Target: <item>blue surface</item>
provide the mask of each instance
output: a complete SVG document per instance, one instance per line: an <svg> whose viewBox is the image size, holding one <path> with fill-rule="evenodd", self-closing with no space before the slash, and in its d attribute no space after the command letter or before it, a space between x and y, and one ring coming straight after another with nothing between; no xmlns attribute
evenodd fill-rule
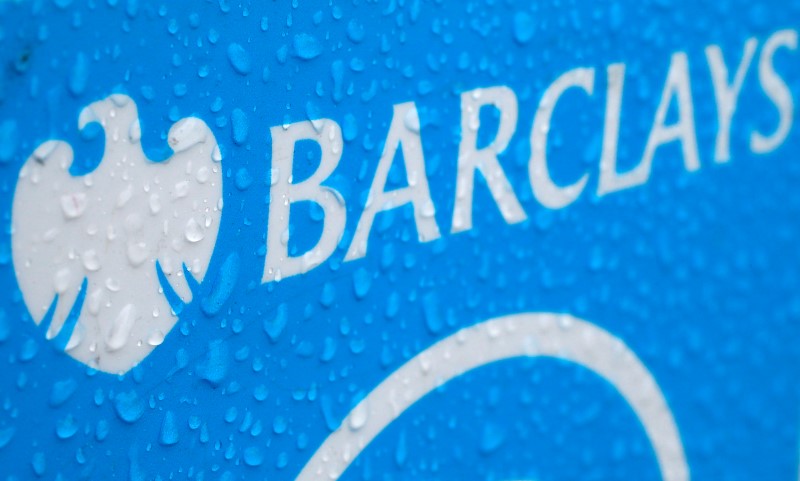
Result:
<svg viewBox="0 0 800 481"><path fill-rule="evenodd" d="M315 3L258 2L242 7L225 2L188 6L129 1L0 3L0 293L0 477L15 479L292 479L357 401L412 356L459 329L496 316L527 311L566 312L587 319L624 340L657 379L678 424L693 480L797 480L800 419L800 254L799 136L796 127L776 152L757 156L748 149L749 132L774 130L778 115L750 70L731 127L731 162L713 162L717 110L703 48L718 43L731 65L739 61L745 40L798 26L799 1L658 1L628 2L559 2L559 6L521 2L433 2L341 3L318 10ZM10 250L11 203L18 170L37 145L50 137L69 140L88 169L102 148L102 136L80 140L75 121L82 106L115 92L125 92L138 104L146 153L166 158L165 132L177 119L193 114L207 121L222 146L225 206L216 248L198 299L182 310L178 324L151 355L123 377L93 372L46 342L23 304L15 279ZM636 417L612 386L582 367L548 358L494 363L459 377L413 406L370 445L342 479L660 479L653 453ZM340 165L328 183L347 200L348 224L338 250L319 269L275 283L261 284L269 194L270 125L328 116L341 124L346 142ZM677 143L658 149L647 184L600 198L596 194L607 64L625 61L627 71L620 137L620 171L639 162L674 50L688 53L701 168L687 173ZM506 225L479 175L476 181L472 231L450 235L463 90L498 85L511 86L520 100L519 126L500 160L529 218L521 224ZM426 166L442 238L419 244L410 206L377 216L365 259L342 263L367 196L392 113L392 104L414 100L419 110ZM560 74L575 67L597 67L596 95L568 91L555 111L548 153L554 180L567 184L586 170L592 173L587 189L574 204L554 212L535 202L528 179L529 131L542 92ZM292 248L303 253L319 236L318 213L307 205L293 205ZM774 64L798 100L800 92L800 52L782 51ZM487 112L478 145L488 143L498 120ZM296 175L315 170L319 153L311 148ZM394 168L388 187L403 187L406 173Z"/></svg>

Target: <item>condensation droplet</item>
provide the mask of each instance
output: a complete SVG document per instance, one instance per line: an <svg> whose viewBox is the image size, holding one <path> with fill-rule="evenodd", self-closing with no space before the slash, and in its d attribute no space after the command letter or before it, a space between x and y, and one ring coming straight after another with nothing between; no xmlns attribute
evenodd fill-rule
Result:
<svg viewBox="0 0 800 481"><path fill-rule="evenodd" d="M148 257L149 251L145 242L141 241L130 241L127 245L127 256L129 261L133 266L137 266L142 265L146 261Z"/></svg>
<svg viewBox="0 0 800 481"><path fill-rule="evenodd" d="M71 278L71 270L67 268L63 268L58 270L54 276L54 287L57 293L60 294L64 293L69 287Z"/></svg>
<svg viewBox="0 0 800 481"><path fill-rule="evenodd" d="M97 253L94 249L89 249L83 253L82 259L84 268L89 271L92 272L96 271L100 269L100 262Z"/></svg>
<svg viewBox="0 0 800 481"><path fill-rule="evenodd" d="M162 344L164 340L165 336L163 332L159 330L155 330L149 335L146 341L148 345L153 346L158 346Z"/></svg>
<svg viewBox="0 0 800 481"><path fill-rule="evenodd" d="M88 204L86 194L78 192L80 193L66 194L61 197L61 205L64 216L68 219L74 219L81 216L85 210Z"/></svg>
<svg viewBox="0 0 800 481"><path fill-rule="evenodd" d="M349 420L349 426L351 430L355 431L360 429L367 423L369 412L369 410L366 402L360 402L356 407L351 414Z"/></svg>
<svg viewBox="0 0 800 481"><path fill-rule="evenodd" d="M192 216L187 222L185 232L185 236L186 240L193 243L201 241L204 236L203 228Z"/></svg>
<svg viewBox="0 0 800 481"><path fill-rule="evenodd" d="M120 311L114 320L111 329L108 334L106 341L106 347L108 351L115 351L124 347L127 342L136 319L136 311L133 304L126 304Z"/></svg>

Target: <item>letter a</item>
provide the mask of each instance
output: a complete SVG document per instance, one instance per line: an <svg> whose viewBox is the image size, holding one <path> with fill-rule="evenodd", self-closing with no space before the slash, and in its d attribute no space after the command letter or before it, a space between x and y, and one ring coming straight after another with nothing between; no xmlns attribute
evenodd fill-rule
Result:
<svg viewBox="0 0 800 481"><path fill-rule="evenodd" d="M412 203L414 210L414 218L420 242L429 242L440 237L439 229L434 217L435 209L431 199L425 167L420 132L420 124L417 110L413 102L394 105L392 118L384 148L370 189L365 208L357 226L354 238L345 257L345 262L362 257L366 254L368 239L376 214ZM387 192L384 190L388 174L398 147L402 150L408 186Z"/></svg>

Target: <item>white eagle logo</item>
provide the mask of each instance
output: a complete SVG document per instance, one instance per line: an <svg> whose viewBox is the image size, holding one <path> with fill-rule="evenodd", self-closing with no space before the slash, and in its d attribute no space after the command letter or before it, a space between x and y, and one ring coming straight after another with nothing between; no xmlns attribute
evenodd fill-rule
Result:
<svg viewBox="0 0 800 481"><path fill-rule="evenodd" d="M214 136L204 121L190 116L175 123L168 133L168 142L174 154L163 162L151 162L143 152L137 106L128 96L116 94L83 108L77 126L82 130L95 121L103 127L106 147L101 161L93 172L79 176L70 174L74 150L65 141L51 140L38 146L20 170L12 210L12 252L17 280L30 314L51 339L75 359L95 369L111 373L124 373L146 357L178 321L174 306L189 301L206 272L217 237L222 205L221 155Z"/></svg>

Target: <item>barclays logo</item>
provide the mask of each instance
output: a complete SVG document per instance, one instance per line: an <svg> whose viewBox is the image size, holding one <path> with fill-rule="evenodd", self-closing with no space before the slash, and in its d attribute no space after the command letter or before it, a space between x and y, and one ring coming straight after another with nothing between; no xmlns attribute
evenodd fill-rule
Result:
<svg viewBox="0 0 800 481"><path fill-rule="evenodd" d="M90 174L72 175L72 148L64 141L48 141L38 147L19 173L12 214L12 253L18 281L30 313L55 343L79 361L105 372L124 373L144 358L176 323L175 306L188 301L204 276L215 245L222 206L221 155L214 135L201 119L189 117L174 124L167 137L174 154L163 162L149 161L140 144L141 133L135 103L125 95L113 95L86 108L80 114L79 129L99 122L106 136L104 159ZM433 185L428 180L419 112L415 102L393 104L391 120L371 184L343 262L357 261L367 255L370 236L378 214L411 204L414 214L411 221L421 244L471 230L476 176L482 176L505 224L512 226L529 218L498 159L519 127L520 100L509 86L497 85L461 92L461 136L449 233L440 225L432 192L447 186ZM272 146L263 284L306 273L330 259L345 236L353 201L325 183L345 159L343 130L335 119L319 118L270 127ZM547 145L554 110L567 90L577 89L592 97L599 72L594 68L576 68L563 73L546 89L536 109L529 139L531 150L528 167L531 192L543 207L559 211L577 201L587 188L589 178L596 177L598 198L649 183L656 151L669 144L679 144L686 172L701 170L688 53L679 51L670 56L669 70L641 160L633 170L621 171L616 167L626 66L622 62L607 66L606 106L599 163L570 185L558 185L550 175ZM712 44L705 49L718 117L714 163L729 163L731 123L748 69L757 69L760 86L778 115L778 125L772 132L750 131L750 149L755 155L773 152L786 141L793 123L794 101L786 80L773 68L775 55L798 49L798 32L786 29L775 32L764 41L755 67L758 39L747 40L731 83L721 47ZM308 201L321 208L321 232L314 245L300 253L289 253L291 205ZM294 180L295 145L308 141L320 146L320 164L305 180ZM480 110L492 106L500 112L500 124L492 142L479 148ZM402 156L407 186L387 189L388 174ZM669 123L666 111L676 101L679 120Z"/></svg>
<svg viewBox="0 0 800 481"><path fill-rule="evenodd" d="M216 242L222 207L221 154L213 134L202 120L187 117L174 124L167 136L173 155L162 162L153 162L144 155L136 105L127 95L113 95L84 108L79 117L79 129L98 122L105 135L105 149L101 162L91 173L72 175L73 151L67 142L50 140L37 147L20 171L12 211L12 248L17 280L31 315L50 340L76 360L97 370L124 374L159 345L178 319L175 306L191 301L205 275ZM403 413L436 388L472 370L501 360L525 357L550 357L563 359L588 368L611 383L637 415L656 455L662 480L688 481L689 470L677 425L655 378L623 341L595 325L562 313L522 313L488 320L463 329L427 348L386 377L348 414L305 463L296 480L338 479L368 445Z"/></svg>
<svg viewBox="0 0 800 481"><path fill-rule="evenodd" d="M105 134L105 152L99 165L87 174L73 171L73 148L64 141L47 141L38 147L20 170L12 211L12 253L17 279L29 312L51 341L81 363L108 373L126 373L159 345L176 322L181 306L196 296L216 244L222 207L221 154L214 135L202 120L190 117L174 123L166 139L174 155L161 162L149 160L141 147L141 131L135 103L125 95L114 95L86 107L79 116L79 129L98 123ZM271 127L270 181L262 283L278 282L316 269L333 256L343 240L350 241L342 262L352 262L366 257L376 215L411 204L414 216L408 218L422 243L472 230L475 178L482 175L502 219L510 226L523 222L528 216L498 158L519 126L521 102L510 86L496 85L462 92L460 133L449 233L440 227L432 192L448 186L428 183L420 117L415 101L395 104L367 196L351 238L346 228L353 201L325 183L342 162L348 162L342 128L334 118L315 118ZM647 434L664 481L687 481L691 476L677 424L656 379L623 340L589 322L562 313L522 312L470 325L424 349L383 379L333 429L300 470L297 480L338 479L369 444L404 412L439 386L482 366L511 358L548 357L569 361L593 371L611 384L630 406ZM570 206L587 190L589 177L597 177L597 198L645 185L651 179L653 161L662 145L679 144L686 172L701 170L688 52L676 52L670 56L669 70L641 159L634 169L619 171L617 161L626 66L622 63L608 65L604 73L592 67L569 69L548 86L535 109L529 139L528 179L531 193L544 208L556 210ZM592 97L597 77L606 76L606 104L598 162L571 185L558 185L550 174L547 147L555 107L568 89L577 89ZM798 49L797 31L781 30L764 41L757 65L760 86L778 114L778 125L771 131L751 130L749 148L753 154L770 154L786 141L793 123L794 101L786 81L776 72L772 61L777 51ZM758 39L748 39L731 80L720 46L705 48L718 120L713 162L729 163L731 123L746 74L756 58ZM289 252L291 205L308 201L321 208L319 237L304 253ZM296 144L309 141L320 146L320 163L307 178L295 180ZM493 107L501 114L496 136L487 146L478 147L481 108ZM406 177L403 188L387 188L390 169L401 157ZM676 102L678 121L669 122L666 112Z"/></svg>
<svg viewBox="0 0 800 481"><path fill-rule="evenodd" d="M30 314L51 341L76 360L95 369L111 373L124 373L145 358L163 339L177 321L174 301L189 302L205 275L217 237L222 207L221 155L214 135L202 120L191 117L175 122L167 136L173 155L161 163L148 160L140 144L141 133L136 104L127 96L115 94L82 109L77 123L81 131L98 122L106 135L103 158L93 171L77 176L72 174L73 150L67 142L51 140L39 145L20 170L12 210L12 254L17 279Z"/></svg>

